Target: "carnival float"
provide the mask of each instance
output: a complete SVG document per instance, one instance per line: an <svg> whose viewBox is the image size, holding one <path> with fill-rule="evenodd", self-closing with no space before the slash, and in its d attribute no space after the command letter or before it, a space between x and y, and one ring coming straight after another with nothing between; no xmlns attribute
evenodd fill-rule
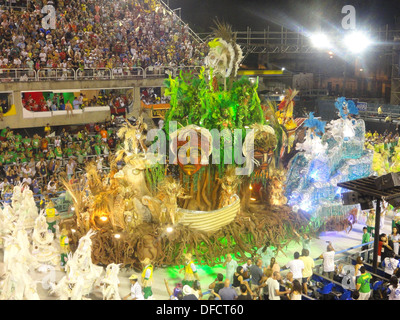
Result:
<svg viewBox="0 0 400 320"><path fill-rule="evenodd" d="M310 114L308 118L294 118L296 90L286 90L284 98L278 105L270 101L262 103L257 93L258 83L236 75L243 54L229 25L217 23L206 60L207 66L196 75L182 71L178 77L165 79L165 93L171 97L171 106L165 116L162 128L149 128L141 115L134 124L127 121L117 132L122 146L111 156L109 172L99 171L93 161L86 165L85 178L73 183L64 180L65 189L72 201L73 217L62 220L58 229L69 239L69 252L65 267L65 276L57 283L50 283L52 293L60 299L88 299L95 285L103 285L103 299L118 299L118 272L121 267L139 268L146 257L156 266L171 266L182 265L185 254L191 254L199 264L217 265L229 254L234 254L239 261L245 259L269 243L281 252L291 241L300 241L299 234L312 235L326 229L345 230L349 223L349 211L355 209L343 206L340 201L340 190L335 186L339 182L371 175L372 153L364 148L365 124L355 117L357 111L352 101L341 97L335 105L341 117L326 124ZM33 231L31 240L24 244L24 249L36 267L56 264L56 252L52 247L53 235L44 233L45 219L33 204L30 195L20 196L22 191L17 189L2 211L2 235L8 237L15 231L16 221L19 221L20 229ZM13 240L9 237L5 250L12 247ZM100 277L105 268L106 276Z"/></svg>
<svg viewBox="0 0 400 320"><path fill-rule="evenodd" d="M294 212L288 204L285 192L286 168L282 159L294 150L297 125L293 117L294 99L298 91L289 89L284 99L278 106L271 103L263 106L257 93L258 83L245 78L236 79L242 54L231 28L225 24L217 23L214 40L209 42L210 50L206 60L208 68L203 68L198 75L182 72L178 77L165 79L166 92L171 98L171 106L164 119L164 127L155 134L155 138L150 145L145 136L150 133L141 116L134 125L128 122L119 130L118 135L123 142L122 148L115 153L109 173L99 173L91 162L86 166L86 183L72 185L65 181L66 189L73 199L74 217L62 223L69 230L74 230L69 234L71 250L75 250L81 238L91 230L97 231L92 237L92 259L94 263L105 266L113 263L140 268L140 261L147 257L156 265L161 266L182 264L184 253L191 253L199 264L216 265L228 254L234 253L238 259L244 259L248 254L252 254L269 242L280 251L293 240L298 239L296 231L312 233L309 227L309 216L301 210Z"/></svg>

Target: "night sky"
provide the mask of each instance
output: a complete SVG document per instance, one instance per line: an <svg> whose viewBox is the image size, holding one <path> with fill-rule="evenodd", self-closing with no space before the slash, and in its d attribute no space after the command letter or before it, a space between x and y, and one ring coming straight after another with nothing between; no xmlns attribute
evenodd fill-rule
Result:
<svg viewBox="0 0 400 320"><path fill-rule="evenodd" d="M321 29L326 30L334 28L341 28L341 21L345 14L340 13L343 5L353 5L356 10L356 28L378 27L388 25L393 26L395 16L400 16L400 1L357 0L353 1L331 0L280 0L276 1L262 0L169 0L171 9L181 8L182 19L189 24L192 29L197 32L211 32L210 27L214 26L213 21L217 18L232 25L235 31L245 31L247 26L254 30L262 30L268 26L282 25L295 31L299 26L309 30Z"/></svg>

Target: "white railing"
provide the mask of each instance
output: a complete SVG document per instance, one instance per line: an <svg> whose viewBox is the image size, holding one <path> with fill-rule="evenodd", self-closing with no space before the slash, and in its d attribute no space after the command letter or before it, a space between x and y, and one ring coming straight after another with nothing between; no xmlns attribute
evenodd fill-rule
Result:
<svg viewBox="0 0 400 320"><path fill-rule="evenodd" d="M76 72L76 80L108 80L112 79L112 70L108 68L98 68L94 69L77 69Z"/></svg>
<svg viewBox="0 0 400 320"><path fill-rule="evenodd" d="M113 68L112 71L112 78L115 79L138 78L144 78L145 76L145 71L143 68L139 67L122 67L120 68Z"/></svg>
<svg viewBox="0 0 400 320"><path fill-rule="evenodd" d="M44 68L37 70L37 79L38 81L45 80L49 81L50 80L75 80L76 76L75 74L75 70L71 68Z"/></svg>
<svg viewBox="0 0 400 320"><path fill-rule="evenodd" d="M37 75L36 70L32 69L0 69L0 82L17 82L36 81L37 79Z"/></svg>
<svg viewBox="0 0 400 320"><path fill-rule="evenodd" d="M157 78L168 78L169 76L170 75L174 77L175 75L175 73L174 68L161 66L150 66L146 68L145 69L145 78L152 78L156 77Z"/></svg>
<svg viewBox="0 0 400 320"><path fill-rule="evenodd" d="M71 68L44 68L36 70L32 69L0 69L0 82L14 82L37 81L48 81L101 80L124 79L135 79L158 78L168 78L170 74L173 77L179 76L181 70L185 72L190 72L195 75L199 74L202 67L198 66L166 67L162 66L150 66L144 69L140 67L125 67L109 69L108 68L88 69L79 69L75 70Z"/></svg>

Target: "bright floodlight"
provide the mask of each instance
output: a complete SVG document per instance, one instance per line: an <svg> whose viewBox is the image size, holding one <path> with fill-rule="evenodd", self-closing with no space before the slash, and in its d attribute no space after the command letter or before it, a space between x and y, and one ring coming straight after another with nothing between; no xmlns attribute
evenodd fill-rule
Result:
<svg viewBox="0 0 400 320"><path fill-rule="evenodd" d="M330 46L330 42L328 38L325 34L319 33L315 34L313 34L310 38L311 42L314 47L323 49L324 48L329 48Z"/></svg>
<svg viewBox="0 0 400 320"><path fill-rule="evenodd" d="M344 41L346 48L350 51L354 53L360 53L366 50L367 48L371 43L371 41L367 35L361 32L354 32L345 36Z"/></svg>

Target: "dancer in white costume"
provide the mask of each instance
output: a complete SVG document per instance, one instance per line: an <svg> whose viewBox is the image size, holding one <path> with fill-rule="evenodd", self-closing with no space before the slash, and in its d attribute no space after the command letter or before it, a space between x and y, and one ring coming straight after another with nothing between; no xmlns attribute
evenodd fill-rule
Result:
<svg viewBox="0 0 400 320"><path fill-rule="evenodd" d="M84 237L80 238L78 247L72 256L69 257L66 266L66 274L57 285L53 284L50 293L58 295L62 300L67 299L89 299L88 296L92 291L94 286L99 284L101 280L100 276L103 272L103 268L92 263L91 256L92 242L90 238L96 233L91 229Z"/></svg>
<svg viewBox="0 0 400 320"><path fill-rule="evenodd" d="M50 265L54 266L59 267L60 263L60 250L56 245L54 241L54 234L48 231L48 227L44 213L43 209L37 218L36 218L34 230L32 236L32 253L40 264L39 271L47 270L46 265Z"/></svg>
<svg viewBox="0 0 400 320"><path fill-rule="evenodd" d="M118 276L120 269L120 265L112 263L107 266L106 270L106 274L101 283L102 284L102 288L103 300L121 300L121 298L119 292L119 287L120 281L118 277Z"/></svg>
<svg viewBox="0 0 400 320"><path fill-rule="evenodd" d="M12 236L7 236L5 239L4 252L4 269L6 273L5 278L1 285L1 289L0 300L21 300L25 299L30 300L40 300L36 288L37 284L32 278L29 273L30 269L37 267L37 262L34 256L32 256L29 250L30 244L27 234L21 222L15 228Z"/></svg>

